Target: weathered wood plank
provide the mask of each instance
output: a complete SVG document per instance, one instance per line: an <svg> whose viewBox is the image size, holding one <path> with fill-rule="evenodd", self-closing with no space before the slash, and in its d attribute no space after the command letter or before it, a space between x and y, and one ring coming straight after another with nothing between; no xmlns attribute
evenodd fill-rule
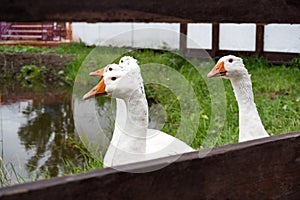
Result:
<svg viewBox="0 0 300 200"><path fill-rule="evenodd" d="M250 0L246 1L236 0L218 0L214 1L208 0L175 0L159 0L161 1L131 0L126 1L120 0L87 0L83 1L63 0L54 0L50 1L38 0L20 0L16 1L6 0L2 0L0 10L0 21L62 21L119 22L177 22L196 22L219 23L225 22L242 23L300 23L300 4L298 0Z"/></svg>
<svg viewBox="0 0 300 200"><path fill-rule="evenodd" d="M264 51L264 25L258 24L256 26L256 39L255 52L256 56L261 56Z"/></svg>
<svg viewBox="0 0 300 200"><path fill-rule="evenodd" d="M292 63L292 59L295 58L299 57L299 53L292 53L274 52L262 52L259 56L261 56L265 59L270 63L275 64L287 64L287 65ZM213 58L218 59L223 56L231 54L233 55L247 57L254 57L258 56L257 54L256 52L252 51L247 51L227 50L219 50L216 52L211 51L213 50L206 50L210 55ZM186 53L187 57L192 57L190 58L198 57L202 57L198 55L203 54L203 50L197 49L187 49Z"/></svg>
<svg viewBox="0 0 300 200"><path fill-rule="evenodd" d="M219 50L219 38L220 36L219 31L220 27L219 23L213 23L212 28L212 45L211 56L214 57L216 56Z"/></svg>
<svg viewBox="0 0 300 200"><path fill-rule="evenodd" d="M185 53L187 48L187 33L188 35L187 31L188 27L187 29L187 24L185 23L181 23L180 26L180 41L179 48L181 52Z"/></svg>
<svg viewBox="0 0 300 200"><path fill-rule="evenodd" d="M300 198L300 131L292 133L285 134L259 140L213 148L185 154L177 161L157 171L145 173L127 173L114 170L109 168L90 172L89 173L46 180L0 189L0 200L11 200L15 199L22 200L42 199L45 200L62 199L66 200L107 199L185 199L282 199L295 200ZM151 161L139 163L135 165L127 165L122 169L139 169L163 164L168 162L171 158L164 158Z"/></svg>

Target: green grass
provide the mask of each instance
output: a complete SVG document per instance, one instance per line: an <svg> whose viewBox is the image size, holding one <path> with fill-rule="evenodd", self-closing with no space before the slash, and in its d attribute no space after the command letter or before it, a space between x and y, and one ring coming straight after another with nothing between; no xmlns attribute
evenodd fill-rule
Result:
<svg viewBox="0 0 300 200"><path fill-rule="evenodd" d="M211 98L206 82L192 65L200 65L196 58L189 62L177 55L173 53L148 50L138 50L126 54L134 56L142 65L149 63L159 63L169 66L173 69L182 74L194 91L197 100L200 106L198 115L189 115L186 120L187 126L182 130L188 135L177 135L177 131L180 126L182 105L180 103L181 97L175 94L169 89L157 84L147 84L145 87L149 103L159 103L164 109L166 113L166 119L163 126L162 131L166 132L188 141L192 138L191 146L197 149L209 146L218 146L238 142L238 106L229 80L222 80L225 89L226 99L226 105L223 106L226 110L226 118L224 122L219 124L221 128L217 139L204 145L205 138L210 125L218 122L212 121ZM297 57L292 64L288 66L280 65L271 65L259 58L244 59L245 64L251 76L256 104L263 123L266 129L270 135L275 135L300 130L300 73L299 60ZM75 55L74 61L68 64L67 68L66 79L71 84L75 79L77 72L85 59L95 47L86 47L81 44L72 44L49 49L47 48L18 47L6 47L0 46L0 51L5 52L52 52L62 54L70 54ZM76 166L67 160L65 161L70 170L66 170L66 174L78 173L102 167L101 160L95 159L87 151L83 151L84 166ZM188 133L194 131L194 121L197 121L196 135L189 136ZM109 48L102 52L107 52L109 57ZM190 102L192 104L197 102Z"/></svg>
<svg viewBox="0 0 300 200"><path fill-rule="evenodd" d="M10 162L6 164L4 164L4 162L1 156L0 157L0 188L5 186L9 186L14 184L23 183L24 181L24 177L23 179L22 175L18 174L15 167L13 163Z"/></svg>
<svg viewBox="0 0 300 200"><path fill-rule="evenodd" d="M80 152L81 153L83 162L82 162L81 166L79 166L71 161L66 159L64 160L65 166L65 174L76 174L86 172L93 170L100 169L98 168L103 168L103 163L102 158L97 158L91 155L89 151L84 147L80 141L74 141L75 148L77 148Z"/></svg>
<svg viewBox="0 0 300 200"><path fill-rule="evenodd" d="M291 131L300 130L300 119L299 115L300 111L300 70L299 66L271 66L267 64L259 65L249 63L248 69L252 75L253 89L255 96L255 100L261 117L267 131L272 135L289 132Z"/></svg>

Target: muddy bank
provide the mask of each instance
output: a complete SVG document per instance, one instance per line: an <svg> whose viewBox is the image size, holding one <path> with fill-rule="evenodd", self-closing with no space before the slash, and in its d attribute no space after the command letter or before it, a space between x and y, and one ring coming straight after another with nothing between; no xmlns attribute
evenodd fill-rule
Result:
<svg viewBox="0 0 300 200"><path fill-rule="evenodd" d="M22 68L25 66L29 66L33 65L37 67L37 68L41 68L43 73L41 73L39 78L45 81L53 81L60 80L65 71L67 64L71 62L73 58L73 56L65 54L45 53L24 53L20 52L16 53L3 53L3 51L0 55L0 75L2 78L13 78L17 77L20 73L24 73L24 69L22 72ZM27 72L25 73L30 73L30 68Z"/></svg>
<svg viewBox="0 0 300 200"><path fill-rule="evenodd" d="M52 68L58 70L64 70L67 64L72 61L73 57L69 55L65 54L64 55L60 54L50 53L0 53L0 68L6 67L12 71L10 72L16 73L20 71L21 67L28 65L44 66L48 68Z"/></svg>

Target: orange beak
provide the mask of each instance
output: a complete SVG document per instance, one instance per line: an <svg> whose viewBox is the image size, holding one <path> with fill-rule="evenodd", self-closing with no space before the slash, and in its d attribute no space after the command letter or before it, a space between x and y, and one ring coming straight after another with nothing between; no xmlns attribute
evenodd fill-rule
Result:
<svg viewBox="0 0 300 200"><path fill-rule="evenodd" d="M208 73L207 77L210 78L214 77L225 76L227 71L226 70L224 66L224 61L220 61L222 62L218 62L212 70Z"/></svg>
<svg viewBox="0 0 300 200"><path fill-rule="evenodd" d="M102 77L104 72L104 68L100 68L102 69L89 73L90 76L92 76L100 78Z"/></svg>
<svg viewBox="0 0 300 200"><path fill-rule="evenodd" d="M102 96L107 95L106 91L105 90L106 84L105 86L104 79L100 79L102 80L93 88L87 93L83 96L83 100L86 100L95 96Z"/></svg>

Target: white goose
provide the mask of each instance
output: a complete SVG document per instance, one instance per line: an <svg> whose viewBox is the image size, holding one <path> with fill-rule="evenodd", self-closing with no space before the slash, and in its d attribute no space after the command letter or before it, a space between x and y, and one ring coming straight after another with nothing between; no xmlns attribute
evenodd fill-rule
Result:
<svg viewBox="0 0 300 200"><path fill-rule="evenodd" d="M213 69L211 70L207 76L210 78L215 77L220 77L229 79L231 82L239 108L239 142L241 142L261 138L269 136L264 127L262 123L255 104L254 99L252 88L252 83L250 77L250 75L245 67L241 58L231 55L221 57Z"/></svg>
<svg viewBox="0 0 300 200"><path fill-rule="evenodd" d="M122 71L127 72L133 70L137 72L136 77L136 78L140 79L141 82L143 82L140 72L140 68L138 64L137 65L137 60L132 57L128 56L125 56L120 59L119 64L120 65L113 64L96 71L89 74L91 76L97 77L98 78L102 78L104 73L104 72L111 71L117 72L118 71ZM127 115L126 105L123 99L119 98L116 98L116 114L114 131L113 136L111 141L117 141L119 136L120 131L119 128L125 126Z"/></svg>
<svg viewBox="0 0 300 200"><path fill-rule="evenodd" d="M92 72L88 75L99 78L103 78L103 73L109 71L115 71L113 72L122 71L127 72L132 70L136 72L136 77L140 82L144 82L141 76L140 68L138 64L137 60L130 56L123 56L119 61L119 65L108 65L108 66L94 72ZM116 114L114 131L112 140L111 141L113 142L118 140L120 131L119 128L125 126L127 115L126 105L123 99L119 98L116 98ZM153 130L154 129L147 129L147 130L150 134ZM141 88L145 96L144 87Z"/></svg>
<svg viewBox="0 0 300 200"><path fill-rule="evenodd" d="M83 99L87 99L96 96L108 96L113 98L122 99L117 105L117 118L115 124L115 128L111 142L104 158L104 165L107 167L147 160L194 151L192 148L183 142L167 134L157 130L152 129L148 129L148 105L144 91L143 80L141 76L140 69L136 62L134 63L129 63L127 67L114 64L109 65L102 70L93 73L103 74L103 78L94 88L84 95Z"/></svg>

